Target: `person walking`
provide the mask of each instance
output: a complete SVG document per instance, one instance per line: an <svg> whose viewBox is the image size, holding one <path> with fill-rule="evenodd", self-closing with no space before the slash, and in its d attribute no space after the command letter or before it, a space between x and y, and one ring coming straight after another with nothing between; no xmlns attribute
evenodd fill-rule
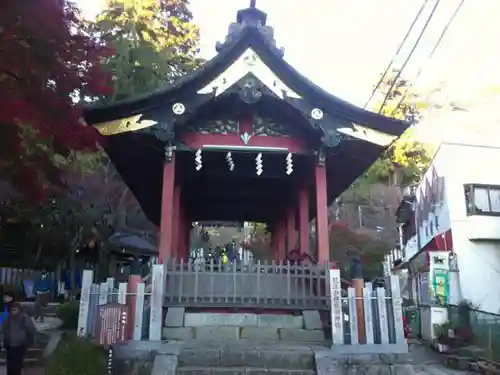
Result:
<svg viewBox="0 0 500 375"><path fill-rule="evenodd" d="M24 313L20 304L16 302L13 302L10 307L9 315L2 325L1 331L3 348L6 350L7 375L21 375L25 356L28 348L34 341L36 333L36 329L30 317Z"/></svg>
<svg viewBox="0 0 500 375"><path fill-rule="evenodd" d="M40 322L44 322L44 311L51 297L52 283L50 278L47 272L43 271L40 275L35 285L36 296L35 309L35 321L39 320Z"/></svg>

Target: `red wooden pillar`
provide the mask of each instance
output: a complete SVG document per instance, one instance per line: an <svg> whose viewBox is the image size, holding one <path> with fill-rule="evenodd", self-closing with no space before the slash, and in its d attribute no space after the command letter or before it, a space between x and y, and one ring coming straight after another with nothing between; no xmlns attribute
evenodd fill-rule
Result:
<svg viewBox="0 0 500 375"><path fill-rule="evenodd" d="M180 193L181 191L179 186L174 186L174 193L173 197L174 203L172 227L172 253L174 258L180 259L181 255L179 251L180 237L179 233L182 227L181 214Z"/></svg>
<svg viewBox="0 0 500 375"><path fill-rule="evenodd" d="M287 254L296 248L296 243L295 220L296 216L295 205L293 205L288 212L286 219L286 230L287 234L286 241L286 248Z"/></svg>
<svg viewBox="0 0 500 375"><path fill-rule="evenodd" d="M316 210L317 214L316 219L317 254L319 264L329 261L329 251L328 228L327 190L326 175L326 166L322 163L318 163L315 168L315 178L316 200Z"/></svg>
<svg viewBox="0 0 500 375"><path fill-rule="evenodd" d="M186 257L188 260L191 255L191 230L193 227L193 223L189 217L186 211L184 211L184 233L183 231L184 237L184 241Z"/></svg>
<svg viewBox="0 0 500 375"><path fill-rule="evenodd" d="M307 187L303 187L299 193L299 248L301 253L309 254L309 191Z"/></svg>
<svg viewBox="0 0 500 375"><path fill-rule="evenodd" d="M159 250L159 263L164 264L169 259L173 257L172 236L174 228L173 224L175 215L174 198L175 174L175 154L173 154L171 160L165 160L164 164L162 194L161 215L160 231Z"/></svg>
<svg viewBox="0 0 500 375"><path fill-rule="evenodd" d="M187 258L185 252L185 229L186 225L185 218L185 212L184 207L182 201L182 199L179 199L179 221L177 237L177 250L178 258L186 260Z"/></svg>
<svg viewBox="0 0 500 375"><path fill-rule="evenodd" d="M190 237L191 223L188 218L186 211L183 205L181 199L181 217L182 227L180 228L179 235L181 239L180 252L181 257L185 260L188 260L190 255L189 243Z"/></svg>
<svg viewBox="0 0 500 375"><path fill-rule="evenodd" d="M270 246L270 250L274 255L276 252L276 227L274 227L270 232L270 243L269 248Z"/></svg>
<svg viewBox="0 0 500 375"><path fill-rule="evenodd" d="M286 255L285 256L286 238L286 227L285 222L282 218L278 223L276 230L276 261L280 262L284 260Z"/></svg>

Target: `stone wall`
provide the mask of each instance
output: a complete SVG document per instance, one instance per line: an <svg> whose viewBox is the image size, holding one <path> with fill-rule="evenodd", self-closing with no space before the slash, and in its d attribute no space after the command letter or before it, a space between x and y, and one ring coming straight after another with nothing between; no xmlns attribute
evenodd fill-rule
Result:
<svg viewBox="0 0 500 375"><path fill-rule="evenodd" d="M170 307L167 312L163 330L163 339L184 341L195 340L225 341L230 340L275 341L321 343L325 343L325 335L319 312L315 310L303 311L301 315L297 316L278 314L227 313L189 313L182 307Z"/></svg>

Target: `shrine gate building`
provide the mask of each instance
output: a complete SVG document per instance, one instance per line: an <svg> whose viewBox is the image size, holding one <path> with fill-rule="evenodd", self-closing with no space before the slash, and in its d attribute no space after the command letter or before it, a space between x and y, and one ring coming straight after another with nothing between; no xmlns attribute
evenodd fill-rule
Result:
<svg viewBox="0 0 500 375"><path fill-rule="evenodd" d="M86 108L84 115L86 123L95 127L101 135L102 144L119 172L138 200L147 217L160 228L159 258L162 263L171 258L188 258L191 222L208 220L266 222L272 234L272 249L277 260L283 260L290 250L298 248L303 253L309 253L309 222L315 218L317 248L314 255L320 263L329 261L330 254L328 238L328 206L368 168L408 127L408 123L358 108L324 91L299 73L284 60L284 50L277 47L272 28L266 23L267 15L252 4L249 8L238 11L236 22L231 24L225 41L217 45L218 54L199 69L150 94L106 105Z"/></svg>

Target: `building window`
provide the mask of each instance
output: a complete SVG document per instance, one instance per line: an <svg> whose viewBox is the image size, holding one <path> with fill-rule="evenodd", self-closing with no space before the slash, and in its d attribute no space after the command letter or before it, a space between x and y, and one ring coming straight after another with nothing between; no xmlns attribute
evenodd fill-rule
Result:
<svg viewBox="0 0 500 375"><path fill-rule="evenodd" d="M466 201L467 215L485 215L500 216L500 186L488 185L471 184L464 186L465 196Z"/></svg>

